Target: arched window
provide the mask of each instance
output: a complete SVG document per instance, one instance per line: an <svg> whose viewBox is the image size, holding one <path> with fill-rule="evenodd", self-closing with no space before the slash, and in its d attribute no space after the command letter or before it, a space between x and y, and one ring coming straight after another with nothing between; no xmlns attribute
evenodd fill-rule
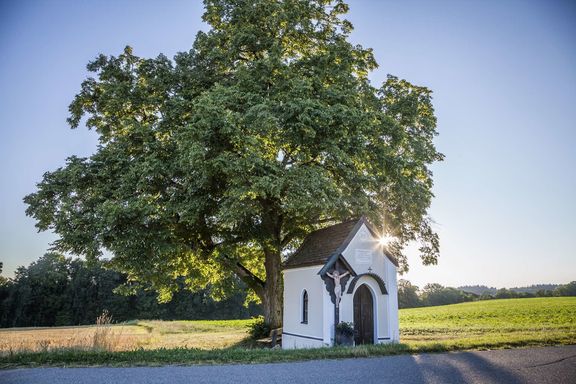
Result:
<svg viewBox="0 0 576 384"><path fill-rule="evenodd" d="M302 296L302 322L303 324L307 324L308 322L308 294L306 290L304 290Z"/></svg>

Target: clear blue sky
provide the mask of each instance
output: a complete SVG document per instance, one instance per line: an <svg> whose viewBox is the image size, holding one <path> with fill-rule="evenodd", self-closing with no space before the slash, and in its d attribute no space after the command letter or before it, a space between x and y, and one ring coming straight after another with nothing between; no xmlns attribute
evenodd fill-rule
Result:
<svg viewBox="0 0 576 384"><path fill-rule="evenodd" d="M376 86L390 73L433 89L440 135L435 142L447 160L434 166L436 197L430 211L442 240L439 266L422 268L415 256L410 256L411 270L407 277L419 286L431 281L446 285L483 284L508 287L542 282L565 283L576 279L576 3L567 1L351 1L349 18L355 26L352 41L373 48L380 67L371 77ZM161 52L171 57L178 51L189 50L201 23L202 6L199 1L34 1L0 0L0 261L4 262L4 275L11 276L16 266L29 264L43 254L55 235L35 232L34 221L25 216L22 197L34 190L43 173L63 165L66 156L92 154L96 145L96 135L82 127L73 131L66 126L67 108L87 74L84 66L99 53L119 54L125 45L131 45L138 56L155 56Z"/></svg>

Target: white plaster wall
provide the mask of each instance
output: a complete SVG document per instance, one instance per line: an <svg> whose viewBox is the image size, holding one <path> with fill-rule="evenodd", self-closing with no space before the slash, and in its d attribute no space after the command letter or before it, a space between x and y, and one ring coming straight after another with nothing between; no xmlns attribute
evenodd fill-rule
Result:
<svg viewBox="0 0 576 384"><path fill-rule="evenodd" d="M315 340L292 336L291 335L283 334L282 337L282 349L290 349L313 348L318 348L326 346L321 340Z"/></svg>
<svg viewBox="0 0 576 384"><path fill-rule="evenodd" d="M322 265L316 266L283 270L284 278L284 304L282 345L283 349L320 347L324 345L324 321L323 310L325 305L324 300L324 282L317 273L322 267ZM308 292L308 324L302 324L302 296L304 289Z"/></svg>
<svg viewBox="0 0 576 384"><path fill-rule="evenodd" d="M388 274L386 282L389 294L388 296L389 304L389 333L391 338L390 341L393 342L399 342L399 325L398 302L397 272L397 268L388 260L386 260L388 264Z"/></svg>
<svg viewBox="0 0 576 384"><path fill-rule="evenodd" d="M326 289L324 285L324 281L318 276L321 280L323 284L323 312L325 315L323 321L323 341L325 345L329 346L333 345L334 341L334 304L332 303L330 295Z"/></svg>
<svg viewBox="0 0 576 384"><path fill-rule="evenodd" d="M340 321L353 322L353 295L362 284L366 284L371 290L374 302L375 326L375 343L384 343L399 340L398 316L397 281L397 267L382 253L382 247L376 238L374 238L366 226L362 226L342 254L358 275L366 273L374 273L381 277L387 287L388 295L382 295L378 284L372 277L364 276L359 279L352 294L347 293L349 285L352 279L349 279L341 301L340 316Z"/></svg>
<svg viewBox="0 0 576 384"><path fill-rule="evenodd" d="M361 274L371 272L380 276L385 280L386 273L385 266L385 259L389 261L382 253L382 248L377 239L374 238L366 226L363 224L342 254L358 275ZM370 267L372 271L368 271Z"/></svg>

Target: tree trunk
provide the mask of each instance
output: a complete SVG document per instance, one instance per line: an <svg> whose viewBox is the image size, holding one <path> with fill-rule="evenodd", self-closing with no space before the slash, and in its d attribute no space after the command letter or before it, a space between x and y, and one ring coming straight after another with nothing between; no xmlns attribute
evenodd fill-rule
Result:
<svg viewBox="0 0 576 384"><path fill-rule="evenodd" d="M260 299L262 303L265 321L273 329L281 327L283 318L283 280L280 247L264 247L266 279L265 283L240 263L231 257L224 255L223 260L228 267L232 268L235 273L247 286L253 290Z"/></svg>
<svg viewBox="0 0 576 384"><path fill-rule="evenodd" d="M283 319L283 281L281 259L281 254L279 248L274 249L265 249L265 260L266 278L262 300L265 321L273 329L281 327Z"/></svg>

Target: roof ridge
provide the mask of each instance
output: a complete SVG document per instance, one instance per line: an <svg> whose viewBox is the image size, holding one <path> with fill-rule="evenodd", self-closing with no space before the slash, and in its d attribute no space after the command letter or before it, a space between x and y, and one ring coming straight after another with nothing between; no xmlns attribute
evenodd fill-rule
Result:
<svg viewBox="0 0 576 384"><path fill-rule="evenodd" d="M328 258L330 258L335 251L339 249L349 236L354 227L359 223L363 221L363 217L348 220L312 231L304 239L300 247L284 262L284 267L292 267L308 265L317 265L324 264Z"/></svg>
<svg viewBox="0 0 576 384"><path fill-rule="evenodd" d="M361 217L348 220L312 231L305 237L302 243L294 253L287 258L283 265L284 269L318 265L323 265L321 272L333 264L355 236L363 224L376 239L380 234L374 229L366 216L362 215ZM398 262L396 258L392 256L388 250L383 247L382 252L394 265L398 267Z"/></svg>

